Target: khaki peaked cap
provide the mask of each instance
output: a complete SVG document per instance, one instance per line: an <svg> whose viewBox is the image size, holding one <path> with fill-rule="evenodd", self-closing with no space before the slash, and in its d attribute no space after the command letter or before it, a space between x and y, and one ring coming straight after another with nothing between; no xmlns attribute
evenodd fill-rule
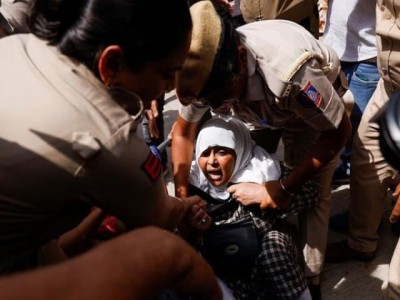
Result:
<svg viewBox="0 0 400 300"><path fill-rule="evenodd" d="M200 1L191 6L190 10L193 24L192 37L189 53L185 61L181 70L177 73L176 82L176 91L179 96L193 97L197 97L203 88L209 76L212 69L215 57L218 51L222 28L222 22L211 1Z"/></svg>

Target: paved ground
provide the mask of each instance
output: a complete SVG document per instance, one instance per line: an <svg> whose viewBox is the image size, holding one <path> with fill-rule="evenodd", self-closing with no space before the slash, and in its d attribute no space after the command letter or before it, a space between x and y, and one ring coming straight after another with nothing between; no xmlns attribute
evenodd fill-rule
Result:
<svg viewBox="0 0 400 300"><path fill-rule="evenodd" d="M397 239L390 231L390 225L387 216L389 212L389 203L387 213L384 217L380 231L381 236L379 248L376 259L369 263L364 263L353 261L340 264L326 264L322 277L322 294L324 300L372 300L381 299L381 286L383 282L387 277L388 267ZM343 185L333 190L333 198L332 202L331 215L346 211L348 206L349 192L349 185ZM170 93L166 95L166 102L164 110L164 117L166 133L169 131L176 117L179 106L174 93ZM346 235L330 231L328 237L329 241L337 241L345 238ZM173 194L174 189L171 171L166 176L168 191Z"/></svg>
<svg viewBox="0 0 400 300"><path fill-rule="evenodd" d="M324 299L329 300L343 299L360 300L372 300L381 299L381 287L388 274L388 267L393 252L397 242L397 238L390 230L390 224L387 219L390 213L390 197L388 197L387 206L387 210L383 218L380 230L380 242L376 258L372 262L366 263L351 261L339 264L326 264L324 270L322 277L322 290ZM333 198L332 202L331 215L344 211L348 208L349 190L349 186L345 185L338 188L333 191ZM336 241L345 238L345 235L336 232L330 231L328 237L329 241Z"/></svg>

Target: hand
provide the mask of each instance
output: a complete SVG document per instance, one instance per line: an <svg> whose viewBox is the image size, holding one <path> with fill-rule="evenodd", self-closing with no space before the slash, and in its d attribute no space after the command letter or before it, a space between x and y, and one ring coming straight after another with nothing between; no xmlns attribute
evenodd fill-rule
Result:
<svg viewBox="0 0 400 300"><path fill-rule="evenodd" d="M159 138L160 134L156 124L156 118L157 118L159 114L158 109L157 100L152 100L151 103L150 109L146 110L146 117L148 120L148 124L150 135L151 138L155 138L155 139Z"/></svg>
<svg viewBox="0 0 400 300"><path fill-rule="evenodd" d="M204 232L208 230L212 222L211 218L206 211L206 204L204 201L201 203L193 205L186 215L187 220L189 225L195 230L199 232Z"/></svg>
<svg viewBox="0 0 400 300"><path fill-rule="evenodd" d="M228 192L231 193L233 198L234 198L243 205L260 204L260 208L265 209L269 207L274 208L285 208L289 204L290 200L286 193L282 189L280 185L279 181L270 181L263 184L264 185L253 183L241 183L233 185L228 188Z"/></svg>
<svg viewBox="0 0 400 300"><path fill-rule="evenodd" d="M198 196L191 196L193 197L181 198L187 208L185 215L183 219L179 225L179 233L186 241L195 246L197 246L201 240L203 233L208 230L211 225L212 221L211 217L207 214L205 208L206 202Z"/></svg>
<svg viewBox="0 0 400 300"><path fill-rule="evenodd" d="M203 199L198 196L190 196L192 197L182 198L182 201L186 202L187 208L184 218L185 223L189 226L196 231L202 232L207 231L213 221L206 211L206 203Z"/></svg>
<svg viewBox="0 0 400 300"><path fill-rule="evenodd" d="M238 183L231 186L226 190L232 195L235 200L239 202L245 206L253 204L260 204L268 198L268 194L266 189L262 184L252 183Z"/></svg>
<svg viewBox="0 0 400 300"><path fill-rule="evenodd" d="M398 183L395 188L395 190L392 195L397 198L396 202L392 210L389 220L392 223L394 223L398 221L400 216L400 183Z"/></svg>

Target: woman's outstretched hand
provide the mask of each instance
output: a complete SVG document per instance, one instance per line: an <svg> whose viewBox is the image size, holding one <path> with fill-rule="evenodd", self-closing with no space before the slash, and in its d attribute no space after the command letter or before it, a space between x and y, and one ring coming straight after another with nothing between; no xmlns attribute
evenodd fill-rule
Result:
<svg viewBox="0 0 400 300"><path fill-rule="evenodd" d="M185 218L188 224L194 229L199 232L203 232L207 231L213 221L206 211L206 203L204 200L200 200L199 202L190 207L185 216Z"/></svg>
<svg viewBox="0 0 400 300"><path fill-rule="evenodd" d="M189 204L188 208L184 217L179 225L179 233L186 241L195 246L199 244L204 233L208 230L212 223L212 219L211 218L206 211L206 202L198 196L192 196L190 197L182 198L182 202L183 201Z"/></svg>

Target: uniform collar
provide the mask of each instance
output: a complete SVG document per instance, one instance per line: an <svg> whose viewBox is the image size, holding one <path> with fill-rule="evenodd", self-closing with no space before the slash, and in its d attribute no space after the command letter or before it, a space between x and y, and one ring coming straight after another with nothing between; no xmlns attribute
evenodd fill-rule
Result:
<svg viewBox="0 0 400 300"><path fill-rule="evenodd" d="M265 90L264 81L261 77L256 71L257 67L257 63L256 59L249 49L247 52L247 64L248 76L245 94L244 95L243 100L250 101L257 101L264 100L266 97L264 90Z"/></svg>
<svg viewBox="0 0 400 300"><path fill-rule="evenodd" d="M69 57L64 55L54 46L50 46L44 41L29 33L29 38L27 46L27 50L32 60L46 77L51 79L51 83L55 89L63 90L67 86L83 97L95 107L109 122L116 130L128 122L132 121L130 116L122 107L112 100L105 87L97 77L83 64Z"/></svg>

